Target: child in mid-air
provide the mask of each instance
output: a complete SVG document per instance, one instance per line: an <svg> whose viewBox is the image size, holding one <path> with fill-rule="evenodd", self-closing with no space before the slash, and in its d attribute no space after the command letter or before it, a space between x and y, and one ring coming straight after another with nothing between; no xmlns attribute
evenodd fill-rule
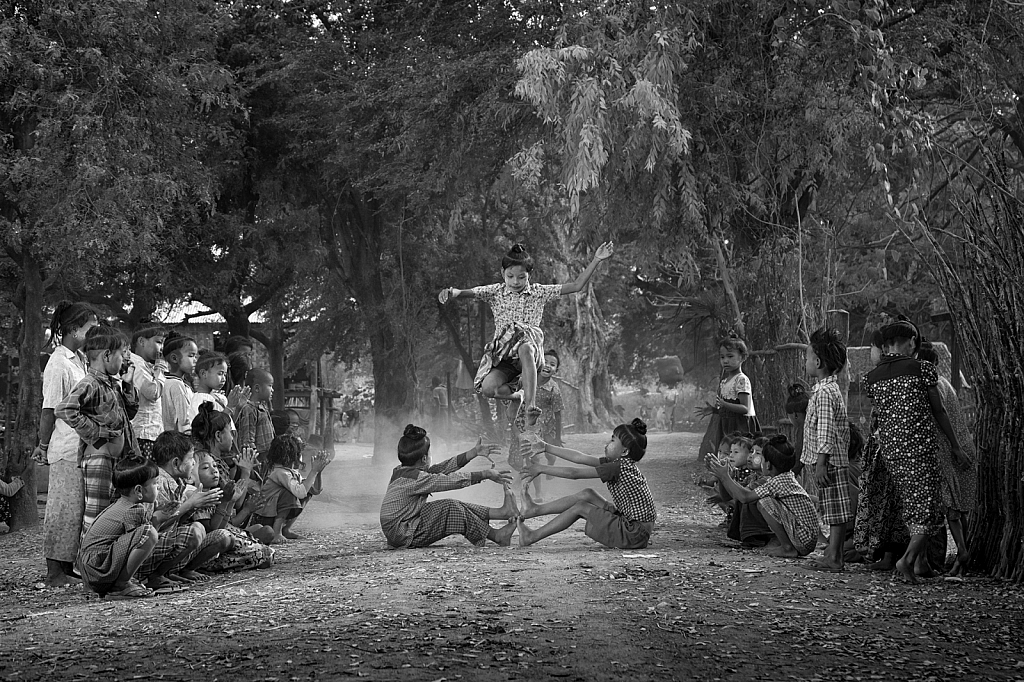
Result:
<svg viewBox="0 0 1024 682"><path fill-rule="evenodd" d="M105 325L96 325L87 332L83 348L89 362L88 373L57 406L54 413L57 419L64 420L76 431L81 441L80 449L85 505L82 528L86 531L102 510L112 503L117 494L113 484L113 472L116 461L126 454L140 454L130 423L138 408L138 393L133 384L134 367L127 361L128 340L120 331Z"/></svg>
<svg viewBox="0 0 1024 682"><path fill-rule="evenodd" d="M149 460L134 454L119 461L113 471L113 484L119 494L117 501L103 510L97 517L83 537L76 563L84 584L90 590L108 598L142 598L151 596L154 592L135 581L135 576L140 567L151 555L158 541L157 531L150 521L150 510L147 504L155 502L158 468Z"/></svg>
<svg viewBox="0 0 1024 682"><path fill-rule="evenodd" d="M164 338L163 355L169 367L166 376L161 403L163 426L164 431L177 431L189 433L192 415L191 402L193 391L191 384L191 373L194 369L199 347L193 339L171 331Z"/></svg>
<svg viewBox="0 0 1024 682"><path fill-rule="evenodd" d="M408 424L398 444L398 457L401 464L394 470L382 503L380 515L381 528L390 546L398 548L419 548L428 546L446 537L459 534L477 546L483 546L488 539L502 546L508 546L516 527L511 520L519 513L508 487L513 479L508 472L492 469L470 472L458 471L479 455L489 458L499 452L498 446L479 443L471 450L434 465L430 464L430 439L421 427ZM505 488L503 506L491 508L452 499L426 501L430 494L463 488L490 479ZM488 521L511 519L503 528L494 529Z"/></svg>
<svg viewBox="0 0 1024 682"><path fill-rule="evenodd" d="M847 362L847 350L835 330L820 328L812 334L805 353L805 368L808 375L816 380L808 403L799 471L801 482L810 495L819 497L822 520L829 527L828 544L822 560L811 564L811 568L828 572L842 572L845 564L843 547L847 528L854 518L849 485L849 424L845 402L838 381L838 374Z"/></svg>
<svg viewBox="0 0 1024 682"><path fill-rule="evenodd" d="M161 398L168 366L163 357L163 345L166 332L161 326L147 326L137 330L132 334L130 360L134 369L133 382L139 394L139 408L131 423L139 444L141 454L146 457L150 457L153 442L163 430L163 424Z"/></svg>
<svg viewBox="0 0 1024 682"><path fill-rule="evenodd" d="M777 539L780 546L767 549L769 555L783 557L805 556L815 549L820 527L819 518L805 490L800 486L791 470L796 460L794 449L783 434L770 438L763 446L762 459L762 469L766 477L755 491L743 486L733 479L728 465L710 457L705 460L707 465L734 499L745 505L755 503L755 509Z"/></svg>
<svg viewBox="0 0 1024 682"><path fill-rule="evenodd" d="M282 435L274 438L268 451L267 458L270 469L262 487L263 506L253 512L251 523L274 528L270 542L275 544L294 539L302 539L291 528L311 496L318 494L321 490L320 474L329 462L326 454L318 453L313 459L308 473L305 477L301 475L303 443L293 435Z"/></svg>
<svg viewBox="0 0 1024 682"><path fill-rule="evenodd" d="M534 262L521 244L514 245L501 261L502 283L462 290L451 287L442 289L438 297L441 304L456 298L475 298L489 303L494 315L494 337L480 364L475 383L484 396L504 401L519 402L525 409L525 419L528 426L534 426L541 412L535 401L539 367L544 363L544 334L540 327L545 304L559 296L580 292L585 288L599 264L613 254L613 244L608 242L599 246L593 260L574 282L565 284L542 285L529 282ZM511 386L521 374L522 391L515 391Z"/></svg>
<svg viewBox="0 0 1024 682"><path fill-rule="evenodd" d="M605 447L605 457L598 458L570 449L557 447L541 442L535 446L539 453L548 453L584 466L578 467L557 467L531 462L524 467L524 480L543 474L570 479L598 478L606 483L614 502L609 502L591 488L544 504L537 504L524 492L526 504L517 522L521 547L570 528L578 519L586 519L585 531L588 536L607 547L623 549L639 549L647 546L656 520L654 500L646 480L636 464L644 456L647 443L645 422L635 418L630 425L621 424L615 428L609 442ZM557 517L537 530L528 529L522 519L557 513Z"/></svg>

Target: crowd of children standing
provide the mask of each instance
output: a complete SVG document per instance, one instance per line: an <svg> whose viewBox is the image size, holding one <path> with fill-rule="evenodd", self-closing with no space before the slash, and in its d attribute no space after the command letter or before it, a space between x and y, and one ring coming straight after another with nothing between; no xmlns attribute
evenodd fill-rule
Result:
<svg viewBox="0 0 1024 682"><path fill-rule="evenodd" d="M206 580L211 572L261 567L273 563L273 545L297 537L290 528L310 497L321 490L320 474L331 458L321 450L303 459L304 443L287 428L276 434L270 411L274 380L267 370L252 366L252 342L242 336L229 339L223 354L199 347L195 340L155 325L138 328L130 339L106 322L88 304L63 302L56 308L49 331L54 348L43 372L43 407L34 459L50 466L44 525L44 553L50 587L83 581L90 590L109 597L134 598L184 590L190 583Z"/></svg>
<svg viewBox="0 0 1024 682"><path fill-rule="evenodd" d="M729 414L733 423L723 429L724 418L711 423L704 445L706 466L714 478L698 481L714 490L708 500L725 510L727 535L749 547L769 545L768 554L783 557L804 557L822 543L824 555L807 567L828 572L843 572L850 561L865 562L873 570L892 570L908 582L935 575L945 561L946 523L956 545L956 558L948 568L951 575L962 573L970 558L963 518L974 506L976 468L974 448L954 389L936 372L937 355L913 323L903 317L876 330L872 337L872 369L861 380L873 407L866 441L849 419L837 376L847 364L847 351L837 332L822 328L812 334L805 352L805 372L814 383L807 401L802 436L795 445L783 435L766 436L734 425L736 415L748 417L754 413L748 380L741 370L748 349L734 336L721 341L722 382L714 410Z"/></svg>

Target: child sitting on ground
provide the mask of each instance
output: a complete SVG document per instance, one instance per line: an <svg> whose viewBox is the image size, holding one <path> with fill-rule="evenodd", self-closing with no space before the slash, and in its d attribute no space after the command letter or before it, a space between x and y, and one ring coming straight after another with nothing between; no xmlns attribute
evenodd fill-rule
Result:
<svg viewBox="0 0 1024 682"><path fill-rule="evenodd" d="M133 384L134 368L128 361L128 340L120 331L105 325L98 325L88 329L83 347L89 361L88 373L55 408L55 417L64 421L74 429L81 440L79 453L82 472L85 505L83 519L83 531L87 530L101 511L111 504L116 497L116 492L112 483L114 463L126 454L140 454L131 425L131 420L137 413L139 402L138 392Z"/></svg>
<svg viewBox="0 0 1024 682"><path fill-rule="evenodd" d="M461 535L476 546L483 546L488 539L502 546L509 546L516 524L511 521L502 528L494 529L488 521L512 519L519 513L508 487L513 479L509 472L492 469L470 472L458 471L476 457L484 456L489 459L501 451L497 445L483 445L480 441L473 449L435 465L430 465L430 439L421 427L408 424L398 444L398 457L401 464L394 469L382 503L380 515L381 528L390 546L397 548L423 548L451 535ZM486 478L504 486L504 503L500 508L490 508L453 499L426 501L430 494L458 489L479 483Z"/></svg>
<svg viewBox="0 0 1024 682"><path fill-rule="evenodd" d="M77 558L77 566L86 587L99 595L111 598L141 598L151 596L154 592L139 584L134 578L142 563L150 557L158 541L157 531L150 522L150 511L147 504L155 501L158 469L151 461L138 456L129 456L119 461L113 471L113 483L120 496L116 502L102 511L85 534Z"/></svg>
<svg viewBox="0 0 1024 682"><path fill-rule="evenodd" d="M218 489L202 492L185 499L184 492L195 465L193 446L189 436L177 431L167 431L159 435L153 445L153 461L158 467L154 508L152 522L159 534L156 547L139 569L139 577L146 580L146 586L158 593L180 591L181 583L202 581L208 578L195 570L218 554L230 548L232 544L230 535L224 530L217 530L207 533L201 523L195 522L190 518L195 510L219 502L223 493Z"/></svg>
<svg viewBox="0 0 1024 682"><path fill-rule="evenodd" d="M4 523L10 527L11 519L11 514L10 505L8 498L13 497L24 485L23 479L19 476L14 476L9 483L0 479L0 523Z"/></svg>
<svg viewBox="0 0 1024 682"><path fill-rule="evenodd" d="M526 504L517 522L521 547L570 528L578 519L586 519L585 533L594 540L608 547L623 549L639 549L647 546L656 520L654 500L646 480L637 466L646 449L646 424L637 418L629 425L621 424L616 427L605 449L605 457L597 458L571 449L556 447L540 441L536 447L538 453L548 453L583 466L579 467L558 467L531 462L524 468L523 475L526 482L541 474L570 479L598 478L605 483L615 503L610 503L591 488L544 504L536 504L523 489ZM529 529L521 519L557 513L557 517L537 530Z"/></svg>
<svg viewBox="0 0 1024 682"><path fill-rule="evenodd" d="M254 511L250 523L274 528L270 543L281 543L287 540L302 539L290 529L309 499L320 492L319 477L328 462L327 456L321 453L314 457L309 471L304 478L301 473L303 444L297 437L289 435L281 435L272 440L267 455L268 463L271 468L262 487L263 506Z"/></svg>
<svg viewBox="0 0 1024 682"><path fill-rule="evenodd" d="M755 510L759 512L765 524L775 536L780 546L768 549L768 554L781 557L792 557L805 556L814 550L820 531L819 518L805 490L800 486L791 470L796 460L794 449L783 434L772 437L764 446L762 469L768 478L755 490L741 486L732 478L729 466L709 457L706 461L707 466L735 499L743 504L756 503Z"/></svg>

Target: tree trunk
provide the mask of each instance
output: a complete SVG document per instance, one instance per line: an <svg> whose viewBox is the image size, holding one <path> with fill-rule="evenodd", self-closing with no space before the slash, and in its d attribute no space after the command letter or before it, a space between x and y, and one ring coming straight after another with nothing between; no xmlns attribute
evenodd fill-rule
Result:
<svg viewBox="0 0 1024 682"><path fill-rule="evenodd" d="M274 391L272 399L272 406L275 411L285 409L285 354L283 321L279 312L275 310L270 313L269 336L266 337L266 345L269 357L270 371L274 379Z"/></svg>
<svg viewBox="0 0 1024 682"><path fill-rule="evenodd" d="M10 473L22 476L26 486L11 499L12 522L11 532L35 526L39 523L36 487L36 465L31 459L31 454L36 444L42 399L42 385L39 354L44 344L44 321L42 315L44 303L44 289L40 263L31 255L30 250L26 247L22 259L24 296L19 303L23 322L19 358L17 415L14 426L14 437L6 441L11 444L7 454L7 469Z"/></svg>

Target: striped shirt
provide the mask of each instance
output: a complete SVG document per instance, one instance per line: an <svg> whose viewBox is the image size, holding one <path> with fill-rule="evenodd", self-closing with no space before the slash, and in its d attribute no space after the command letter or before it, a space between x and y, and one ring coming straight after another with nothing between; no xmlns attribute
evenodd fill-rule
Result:
<svg viewBox="0 0 1024 682"><path fill-rule="evenodd" d="M804 429L804 440L800 461L806 465L815 465L823 453L829 455L829 464L838 467L849 466L848 452L849 446L849 423L846 407L839 386L837 377L833 375L818 380L812 389L808 404Z"/></svg>
<svg viewBox="0 0 1024 682"><path fill-rule="evenodd" d="M483 481L483 471L467 472L457 471L468 463L468 456L464 453L433 466L425 467L399 466L394 469L381 506L380 523L389 544L396 547L408 546L415 534L419 524L419 517L428 496L432 493L459 489Z"/></svg>

